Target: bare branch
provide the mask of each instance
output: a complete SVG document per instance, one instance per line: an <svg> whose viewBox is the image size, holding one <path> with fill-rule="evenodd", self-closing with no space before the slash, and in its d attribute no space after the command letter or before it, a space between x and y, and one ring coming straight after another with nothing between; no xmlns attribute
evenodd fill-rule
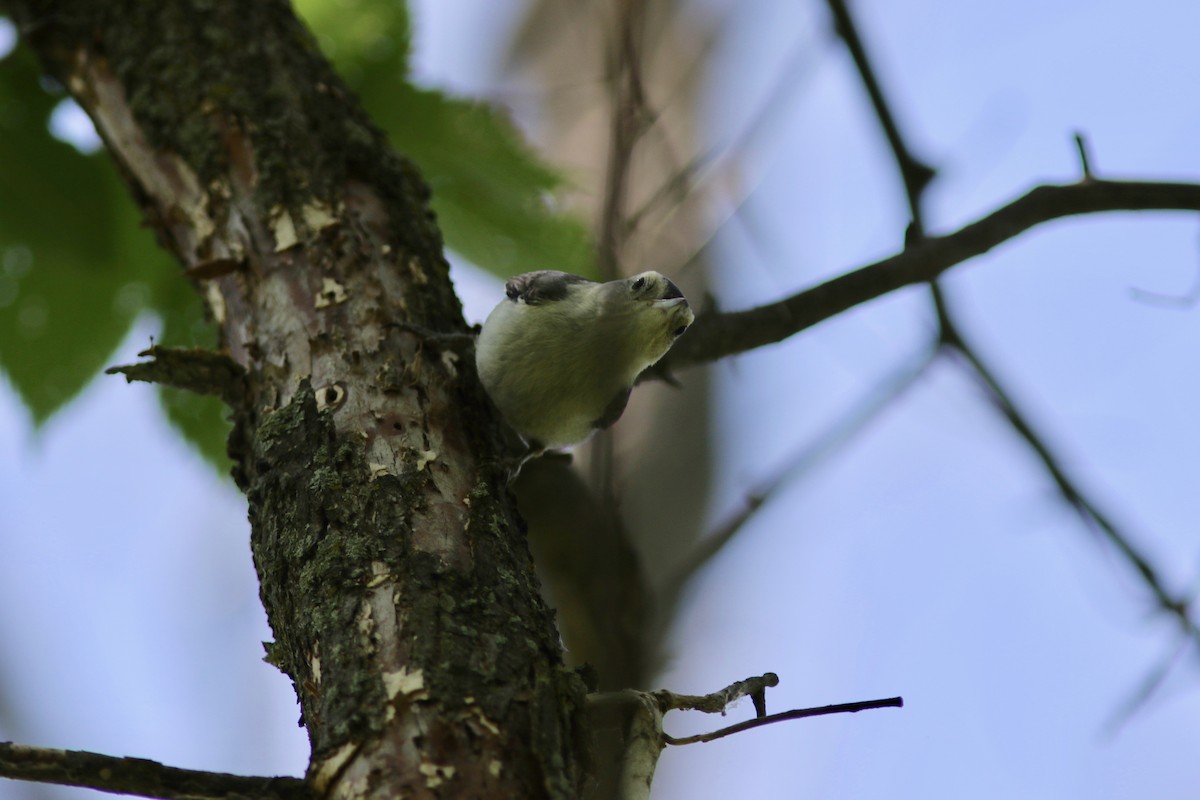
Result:
<svg viewBox="0 0 1200 800"><path fill-rule="evenodd" d="M114 757L95 753L18 745L0 741L0 776L20 780L84 787L107 792L173 800L306 800L314 797L304 780L292 777L254 777L174 768L147 759Z"/></svg>
<svg viewBox="0 0 1200 800"><path fill-rule="evenodd" d="M703 313L655 370L673 371L688 365L708 362L785 339L856 306L909 285L932 281L952 267L983 253L1042 223L1069 216L1116 211L1167 210L1200 211L1200 184L1160 182L1098 180L1085 183L1038 186L1015 200L951 234L921 240L896 255L852 271L777 302L739 312Z"/></svg>
<svg viewBox="0 0 1200 800"><path fill-rule="evenodd" d="M723 728L709 733L677 738L664 734L666 743L672 745L683 745L710 741L744 731L779 722L816 716L843 713L854 713L865 710L893 707L899 708L904 706L902 696L882 699L831 705L819 707L793 710L750 720Z"/></svg>
<svg viewBox="0 0 1200 800"><path fill-rule="evenodd" d="M645 3L641 0L623 0L619 5L617 39L612 78L613 84L613 107L611 135L599 241L601 274L608 281L621 273L621 256L627 235L627 219L625 207L627 201L629 169L635 147L645 130L650 120L641 75L641 44L645 15Z"/></svg>
<svg viewBox="0 0 1200 800"><path fill-rule="evenodd" d="M839 713L851 713L870 709L903 706L903 699L898 697L793 710L773 715L765 714L765 690L779 684L779 677L772 672L738 681L717 692L700 696L679 694L664 690L649 693L628 689L615 692L588 695L587 704L592 711L603 709L629 709L631 713L625 745L619 800L647 800L659 756L665 745L681 745L710 741L739 732L782 721ZM663 714L672 710L696 710L708 713L724 713L730 704L745 696L752 697L757 718L704 734L678 738L666 734L662 725Z"/></svg>
<svg viewBox="0 0 1200 800"><path fill-rule="evenodd" d="M1058 458L1051 453L1044 439L1036 433L974 347L964 339L934 274L930 279L931 297L939 324L939 335L943 346L959 353L984 386L994 404L1015 431L1034 452L1068 504L1089 527L1099 531L1137 572L1155 597L1160 609L1176 618L1185 637L1200 643L1200 630L1191 618L1187 599L1172 597L1145 556L1133 545L1131 540L1067 475ZM827 0L839 34L850 52L871 99L877 117L886 135L906 190L912 218L907 238L908 252L917 244L924 242L926 234L921 211L923 193L935 173L913 157L899 130L844 0ZM1080 162L1082 177L1076 187L1100 185L1095 176L1087 143L1083 133L1075 132L1074 139ZM1036 189L1021 200L1027 199L1040 190ZM1109 207L1091 210L1114 210Z"/></svg>
<svg viewBox="0 0 1200 800"><path fill-rule="evenodd" d="M768 120L788 108L787 95L795 91L802 80L800 74L802 67L812 68L814 62L813 51L805 41L793 46L791 54L776 77L775 82L755 111L727 144L714 146L704 152L697 153L668 176L658 188L629 218L629 228L635 229L645 217L662 207L667 199L679 199L705 186L720 183L724 174L732 172L752 147L755 139L767 126ZM732 204L739 207L740 200Z"/></svg>
<svg viewBox="0 0 1200 800"><path fill-rule="evenodd" d="M901 135L893 113L883 93L881 86L844 0L826 0L834 21L836 30L849 51L871 100L873 107L893 153L904 184L912 216L912 229L920 236L924 236L924 225L921 212L921 200L924 190L937 174L935 170L915 157Z"/></svg>
<svg viewBox="0 0 1200 800"><path fill-rule="evenodd" d="M622 0L617 4L616 37L610 69L612 101L610 138L598 244L598 270L605 280L614 279L622 273L622 258L629 232L626 206L629 192L629 172L636 146L650 124L651 114L647 107L642 75L641 47L644 33L646 5L644 0ZM615 505L613 441L611 434L605 432L595 438L591 453L591 465L594 483L603 502Z"/></svg>

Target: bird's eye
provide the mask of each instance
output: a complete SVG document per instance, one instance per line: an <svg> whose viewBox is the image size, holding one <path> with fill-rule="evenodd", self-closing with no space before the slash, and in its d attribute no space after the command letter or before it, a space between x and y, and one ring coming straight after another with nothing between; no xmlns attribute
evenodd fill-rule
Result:
<svg viewBox="0 0 1200 800"><path fill-rule="evenodd" d="M682 325L675 329L673 333L675 337L678 337L685 333L688 328L688 325Z"/></svg>
<svg viewBox="0 0 1200 800"><path fill-rule="evenodd" d="M639 277L633 282L632 287L632 291L639 291L644 287L646 283L646 279L643 277Z"/></svg>

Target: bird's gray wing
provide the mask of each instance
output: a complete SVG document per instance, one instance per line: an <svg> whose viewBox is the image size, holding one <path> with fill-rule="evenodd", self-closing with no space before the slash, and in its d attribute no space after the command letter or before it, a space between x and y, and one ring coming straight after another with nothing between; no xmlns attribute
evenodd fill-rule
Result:
<svg viewBox="0 0 1200 800"><path fill-rule="evenodd" d="M506 295L513 303L521 300L530 305L565 299L571 285L591 282L589 279L569 273L552 270L540 270L515 276L506 282Z"/></svg>

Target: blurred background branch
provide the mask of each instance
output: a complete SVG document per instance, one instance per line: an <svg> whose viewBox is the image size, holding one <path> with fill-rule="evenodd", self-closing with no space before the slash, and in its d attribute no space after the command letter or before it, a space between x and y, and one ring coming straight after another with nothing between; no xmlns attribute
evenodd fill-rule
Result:
<svg viewBox="0 0 1200 800"><path fill-rule="evenodd" d="M1069 475L1060 458L1035 429L978 350L966 340L942 285L934 279L929 286L939 331L938 338L943 348L960 357L956 362L971 370L986 390L988 398L1016 434L1032 450L1068 506L1078 514L1085 527L1100 532L1142 580L1161 611L1175 617L1182 634L1200 646L1200 630L1190 616L1189 600L1172 594L1164 585L1156 570L1128 532L1122 530ZM838 34L846 44L889 144L907 196L912 219L906 239L908 246L921 245L927 237L922 208L926 190L937 171L914 157L899 128L845 0L826 0ZM1168 197L1187 199L1177 207L1200 211L1198 185L1182 184L1168 187L1137 187L1132 191L1141 196L1159 194L1169 206ZM1088 187L1102 185L1095 179L1085 141L1079 133L1074 138L1081 159L1082 181L1073 187L1077 194L1088 192ZM1052 203L1056 211L1079 208L1073 201L1061 197ZM998 218L995 227L1011 230L1015 225Z"/></svg>

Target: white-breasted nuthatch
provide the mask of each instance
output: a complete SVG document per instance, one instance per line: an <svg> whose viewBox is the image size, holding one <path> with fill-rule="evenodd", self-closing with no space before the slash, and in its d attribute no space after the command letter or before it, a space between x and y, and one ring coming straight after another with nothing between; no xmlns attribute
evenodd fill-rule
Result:
<svg viewBox="0 0 1200 800"><path fill-rule="evenodd" d="M476 366L485 390L510 426L534 449L565 447L585 440L594 430L611 426L623 413L631 388L641 372L660 360L695 318L679 288L662 274L653 271L602 283L564 272L546 270L521 274L506 283L507 298L497 305L483 325L476 343Z"/></svg>

